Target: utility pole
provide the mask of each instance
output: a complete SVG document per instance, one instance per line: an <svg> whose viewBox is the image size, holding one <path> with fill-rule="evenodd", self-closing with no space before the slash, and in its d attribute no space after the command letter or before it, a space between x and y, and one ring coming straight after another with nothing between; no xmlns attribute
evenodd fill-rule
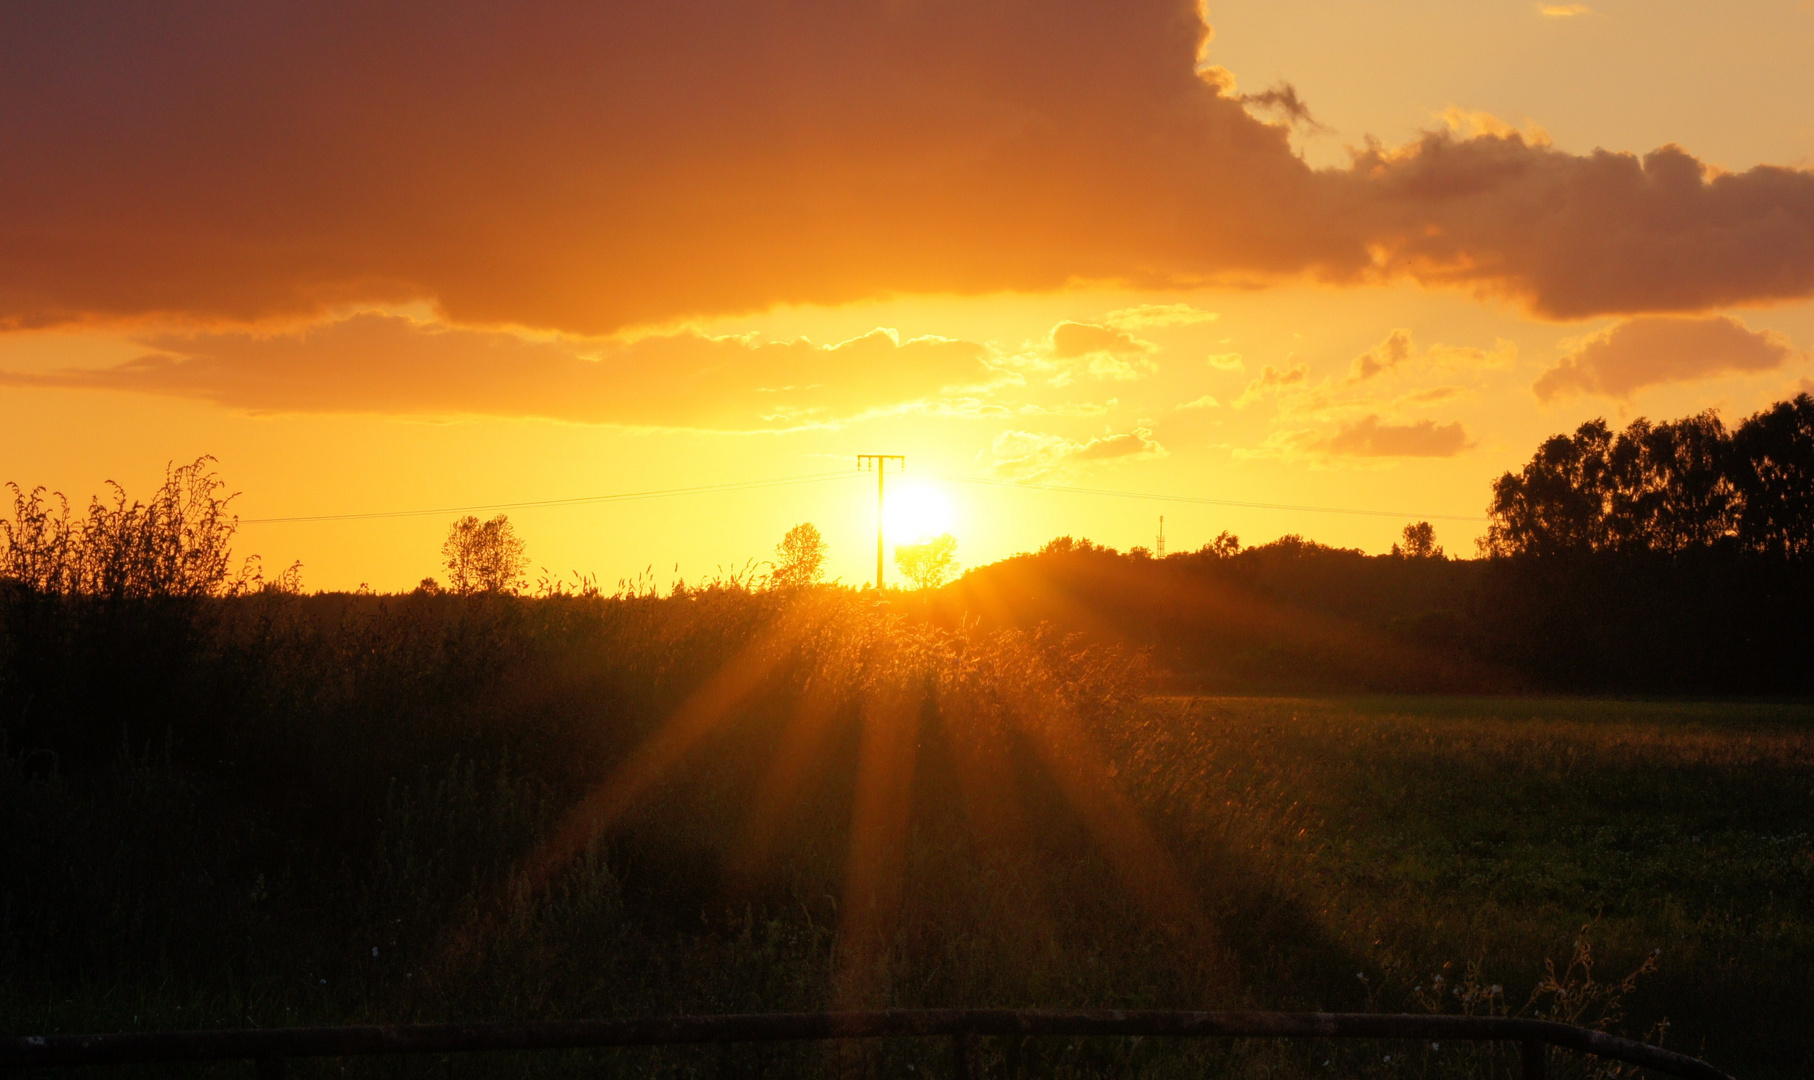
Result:
<svg viewBox="0 0 1814 1080"><path fill-rule="evenodd" d="M883 504L885 467L888 460L895 460L903 471L906 459L901 455L869 454L861 454L857 456L858 470L864 472L872 463L877 474L878 483L877 506L877 538L876 589L882 589L884 580L884 553L885 549Z"/></svg>
<svg viewBox="0 0 1814 1080"><path fill-rule="evenodd" d="M1165 554L1164 517L1162 514L1159 518L1159 530L1156 541L1156 554L1159 559L1163 559Z"/></svg>

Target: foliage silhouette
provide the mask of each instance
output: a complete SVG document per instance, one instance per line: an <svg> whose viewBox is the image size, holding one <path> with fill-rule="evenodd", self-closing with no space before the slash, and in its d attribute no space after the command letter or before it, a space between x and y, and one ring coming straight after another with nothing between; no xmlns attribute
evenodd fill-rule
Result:
<svg viewBox="0 0 1814 1080"><path fill-rule="evenodd" d="M1251 548L1225 533L1195 552L1143 559L1073 537L916 593L755 590L738 574L699 585L545 588L542 595L311 595L157 571L167 596L50 591L43 582L129 579L40 569L78 565L59 545L91 533L40 493L16 495L0 608L0 1014L25 1031L829 1007L857 1003L1400 1008L1432 963L1485 954L1516 990L1548 993L1570 1009L1592 996L1589 979L1529 977L1585 917L1613 920L1607 959L1638 965L1661 938L1670 957L1628 1002L1637 1023L1675 1019L1674 1035L1753 1075L1796 1075L1810 1048L1804 1002L1782 991L1808 964L1805 813L1810 773L1806 710L1480 700L1155 699L1150 660L1180 686L1251 690L1584 688L1660 692L1806 692L1809 588L1795 509L1801 405L1791 402L1749 460L1776 507L1752 530L1775 545L1590 550L1476 560L1376 557L1291 536ZM1330 1075L1323 1061L1238 1047L1094 1047L1039 1047L1042 1075ZM719 701L718 723L617 815L573 838L574 814L700 701ZM96 544L147 534L183 553L229 533L144 526L157 513L117 499ZM1342 1075L1455 1075L1449 1057L1383 1062L1360 1047L1335 1051ZM673 1057L603 1061L623 1075L709 1072L680 1050ZM875 1075L924 1070L912 1047L886 1047ZM1142 875L1142 849L1174 860L1177 881ZM206 558L118 559L112 565L213 566ZM880 774L899 804L861 803ZM802 1056L787 1074L848 1073ZM892 865L874 864L875 834L894 838ZM542 1062L579 1074L601 1058Z"/></svg>
<svg viewBox="0 0 1814 1080"><path fill-rule="evenodd" d="M165 480L147 502L129 501L123 488L110 481L111 499L91 498L85 518L72 519L67 498L38 487L28 493L12 482L13 510L11 519L0 519L0 580L36 593L127 599L226 596L267 587L255 556L233 573L231 543L238 521L228 507L235 496L223 494L225 485L211 469L215 459L205 456L185 466L167 466ZM299 566L294 566L268 585L284 591L298 588Z"/></svg>
<svg viewBox="0 0 1814 1080"><path fill-rule="evenodd" d="M467 515L454 522L442 547L442 553L449 575L448 590L457 595L516 593L522 589L528 564L523 542L516 534L506 515L501 514L482 523L476 516Z"/></svg>
<svg viewBox="0 0 1814 1080"><path fill-rule="evenodd" d="M1391 555L1415 558L1445 558L1443 548L1435 542L1434 527L1428 522L1420 522L1404 526L1401 537L1402 544L1394 544L1391 550Z"/></svg>
<svg viewBox="0 0 1814 1080"><path fill-rule="evenodd" d="M1729 549L1779 557L1804 557L1814 543L1814 400L1804 393L1751 417L1731 434L1713 411L1657 425L1641 417L1617 434L1602 419L1585 423L1572 435L1557 435L1546 441L1521 471L1502 475L1493 485L1489 528L1481 543L1483 554L1494 556L1540 556L1592 552L1680 554L1696 550Z"/></svg>
<svg viewBox="0 0 1814 1080"><path fill-rule="evenodd" d="M948 533L944 533L919 543L898 545L895 549L895 562L901 573L918 589L937 589L954 575L958 567L956 556L957 539Z"/></svg>
<svg viewBox="0 0 1814 1080"><path fill-rule="evenodd" d="M827 555L827 546L816 526L811 523L803 523L792 527L778 544L776 550L777 558L769 578L770 587L783 590L798 589L818 583L823 578L823 565Z"/></svg>

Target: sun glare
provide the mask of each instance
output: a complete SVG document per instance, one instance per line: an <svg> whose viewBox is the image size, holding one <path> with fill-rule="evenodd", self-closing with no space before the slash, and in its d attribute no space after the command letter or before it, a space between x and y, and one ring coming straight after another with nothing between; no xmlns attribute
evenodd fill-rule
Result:
<svg viewBox="0 0 1814 1080"><path fill-rule="evenodd" d="M950 502L939 488L931 484L913 480L902 480L888 489L885 496L884 524L890 544L917 543L951 530L953 517Z"/></svg>

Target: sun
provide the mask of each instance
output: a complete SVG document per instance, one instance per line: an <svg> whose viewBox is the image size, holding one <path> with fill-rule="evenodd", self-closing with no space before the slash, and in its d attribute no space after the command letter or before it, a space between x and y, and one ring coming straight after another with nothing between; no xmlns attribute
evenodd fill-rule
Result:
<svg viewBox="0 0 1814 1080"><path fill-rule="evenodd" d="M903 480L889 487L885 495L884 524L890 544L917 543L951 530L953 517L951 505L944 493L932 484L913 480Z"/></svg>

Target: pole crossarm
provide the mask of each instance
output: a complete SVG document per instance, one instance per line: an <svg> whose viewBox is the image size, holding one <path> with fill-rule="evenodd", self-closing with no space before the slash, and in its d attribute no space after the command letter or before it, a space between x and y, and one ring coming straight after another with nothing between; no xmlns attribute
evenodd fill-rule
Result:
<svg viewBox="0 0 1814 1080"><path fill-rule="evenodd" d="M1728 1075L1699 1059L1595 1030L1536 1019L1418 1014L927 1009L785 1014L702 1015L490 1023L392 1025L41 1036L0 1039L0 1069L244 1060L279 1064L283 1059L433 1053L772 1042L879 1037L976 1037L1102 1036L1385 1039L1513 1042L1521 1046L1526 1076L1543 1074L1546 1045L1637 1065L1686 1080L1733 1080Z"/></svg>

